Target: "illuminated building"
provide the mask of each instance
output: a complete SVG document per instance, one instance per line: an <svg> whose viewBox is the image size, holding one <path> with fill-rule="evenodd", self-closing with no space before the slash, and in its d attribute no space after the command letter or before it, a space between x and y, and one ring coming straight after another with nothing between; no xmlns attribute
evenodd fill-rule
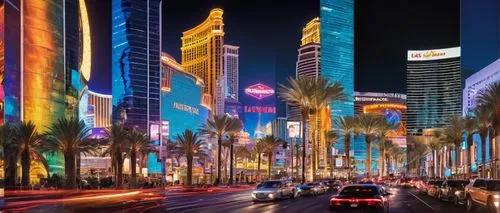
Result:
<svg viewBox="0 0 500 213"><path fill-rule="evenodd" d="M354 104L355 114L358 115L365 113L372 113L384 116L388 122L400 124L399 128L394 132L387 136L395 145L397 145L405 150L407 146L406 141L406 101L407 97L405 94L393 93L358 92L354 92ZM359 136L355 136L353 141L351 144L351 156L355 156L356 164L356 171L363 172L365 168L364 160L366 159L366 143L363 135ZM372 161L374 164L371 171L376 171L379 167L376 163L379 158L379 153L377 148L372 148Z"/></svg>
<svg viewBox="0 0 500 213"><path fill-rule="evenodd" d="M350 116L354 115L354 0L320 0L321 46L321 75L332 82L338 82L344 88L344 92L347 96L346 100L342 102L336 102L330 105L332 119L338 116Z"/></svg>
<svg viewBox="0 0 500 213"><path fill-rule="evenodd" d="M110 95L102 94L90 91L89 90L88 100L88 104L91 109L92 109L94 117L93 118L94 122L93 120L94 125L93 128L103 128L110 127L112 124L112 96Z"/></svg>
<svg viewBox="0 0 500 213"><path fill-rule="evenodd" d="M249 86L245 88L244 92L250 99L244 103L243 108L244 116L243 121L244 127L244 131L248 132L251 134L250 138L254 139L264 137L266 132L265 129L265 125L273 120L274 120L276 112L275 101L275 90L269 86L261 83L257 83Z"/></svg>
<svg viewBox="0 0 500 213"><path fill-rule="evenodd" d="M239 94L238 90L239 90L239 52L239 47L225 44L223 46L223 70L224 74L225 92L225 98L230 97L238 101Z"/></svg>
<svg viewBox="0 0 500 213"><path fill-rule="evenodd" d="M113 122L122 122L127 128L136 128L149 133L154 125L160 125L160 52L161 42L160 40L161 0L112 0L112 7L112 87L113 109Z"/></svg>
<svg viewBox="0 0 500 213"><path fill-rule="evenodd" d="M465 115L473 110L476 106L476 99L477 95L484 91L488 85L492 84L492 83L500 81L500 59L495 61L466 79L465 83L465 87L463 91L463 115Z"/></svg>
<svg viewBox="0 0 500 213"><path fill-rule="evenodd" d="M243 120L244 115L243 112L243 106L240 102L235 99L234 99L231 97L225 99L225 108L224 111L226 112L224 113L239 119L242 120Z"/></svg>
<svg viewBox="0 0 500 213"><path fill-rule="evenodd" d="M209 15L206 20L197 26L189 30L183 32L181 52L182 52L182 58L181 63L185 71L193 74L202 79L205 84L203 92L209 95L211 100L210 107L213 108L213 113L217 115L224 113L224 102L223 55L224 36L223 21L223 10L217 8L211 10Z"/></svg>
<svg viewBox="0 0 500 213"><path fill-rule="evenodd" d="M301 46L298 50L298 59L296 63L296 78L303 77L311 77L316 78L321 75L320 58L321 60L320 29L320 23L319 18L315 18L307 23L302 32ZM289 120L298 121L300 120L300 110L298 107L287 105L287 116Z"/></svg>
<svg viewBox="0 0 500 213"><path fill-rule="evenodd" d="M453 48L424 50L409 50L407 56L407 117L407 122L408 134L415 135L422 135L422 129L443 127L447 123L447 119L451 116L456 115L461 115L461 77L460 54L460 47L451 47Z"/></svg>
<svg viewBox="0 0 500 213"><path fill-rule="evenodd" d="M277 117L277 118L273 120L271 124L272 134L273 135L276 137L280 138L282 140L288 140L287 129L287 118L281 117Z"/></svg>
<svg viewBox="0 0 500 213"><path fill-rule="evenodd" d="M171 85L167 88L163 87L161 99L162 107L161 115L162 121L162 137L165 137L164 141L175 142L177 135L181 134L187 129L191 130L195 132L201 127L201 124L205 123L210 113L210 109L207 105L203 103L203 83L202 79L190 73L184 71L182 67L177 63L175 59L166 53L162 53L161 61L162 81L163 85ZM159 173L161 170L161 165L159 165L156 156L151 154L148 158L148 173ZM210 177L203 174L203 165L199 164L195 164L193 168L197 171L193 176L195 184L205 180ZM181 176L185 178L182 174L176 174ZM173 171L169 170L167 173Z"/></svg>

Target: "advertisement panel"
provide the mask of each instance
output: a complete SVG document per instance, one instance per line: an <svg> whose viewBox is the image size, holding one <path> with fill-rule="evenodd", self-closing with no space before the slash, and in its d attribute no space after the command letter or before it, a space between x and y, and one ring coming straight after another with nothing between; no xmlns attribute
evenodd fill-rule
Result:
<svg viewBox="0 0 500 213"><path fill-rule="evenodd" d="M443 59L460 57L460 47L455 47L451 48L438 49L428 50L408 50L408 58L407 56L408 61L421 61L438 60Z"/></svg>
<svg viewBox="0 0 500 213"><path fill-rule="evenodd" d="M301 123L297 121L287 121L288 137L291 138L301 138Z"/></svg>
<svg viewBox="0 0 500 213"><path fill-rule="evenodd" d="M260 138L269 133L269 130L266 134L266 124L270 122L275 119L276 115L275 97L275 91L272 87L262 83L256 83L248 86L244 89L246 96L242 97L244 116L243 120L244 126L244 130L250 134L250 138Z"/></svg>

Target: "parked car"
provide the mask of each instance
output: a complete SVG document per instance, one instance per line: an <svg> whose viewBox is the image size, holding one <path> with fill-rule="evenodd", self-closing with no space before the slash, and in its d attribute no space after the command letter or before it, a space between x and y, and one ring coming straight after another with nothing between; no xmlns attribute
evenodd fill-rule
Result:
<svg viewBox="0 0 500 213"><path fill-rule="evenodd" d="M290 186L286 184L286 182L278 180L274 180L276 181L266 181L259 185L257 189L253 191L251 195L252 199L254 202L265 201L274 201L279 199L288 198L294 198L295 194L295 190L293 186Z"/></svg>
<svg viewBox="0 0 500 213"><path fill-rule="evenodd" d="M445 180L442 184L440 188L438 190L437 195L438 199L447 201L451 201L455 204L463 203L465 200L465 191L464 193L465 187L471 182L467 180Z"/></svg>
<svg viewBox="0 0 500 213"><path fill-rule="evenodd" d="M429 182L428 180L425 186L426 193L427 195L432 197L436 197L438 191L444 181L440 180L430 180Z"/></svg>
<svg viewBox="0 0 500 213"><path fill-rule="evenodd" d="M361 210L373 212L384 212L384 213L389 211L389 199L387 198L390 194L383 189L383 187L373 184L354 184L345 186L340 190L338 194L332 196L329 203L331 210L345 210L350 211L357 210Z"/></svg>
<svg viewBox="0 0 500 213"><path fill-rule="evenodd" d="M300 188L300 195L303 196L312 195L314 196L322 194L326 192L326 187L321 184L322 183L316 182L312 182L304 184Z"/></svg>
<svg viewBox="0 0 500 213"><path fill-rule="evenodd" d="M478 178L480 179L475 179L470 182L465 188L466 204L466 210L471 211L477 206L485 207L495 212L495 211L499 210L500 202L500 180L496 179L488 179Z"/></svg>

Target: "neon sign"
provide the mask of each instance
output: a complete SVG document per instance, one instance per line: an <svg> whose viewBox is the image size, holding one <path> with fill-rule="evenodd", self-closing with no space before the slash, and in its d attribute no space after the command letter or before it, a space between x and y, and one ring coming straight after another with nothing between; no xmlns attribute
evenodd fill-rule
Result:
<svg viewBox="0 0 500 213"><path fill-rule="evenodd" d="M270 114L274 114L276 113L276 109L275 107L259 106L244 106L244 112L247 113L259 113Z"/></svg>
<svg viewBox="0 0 500 213"><path fill-rule="evenodd" d="M259 100L266 98L270 96L274 95L275 91L274 89L266 85L259 83L254 85L253 85L246 88L245 91L246 94L251 96Z"/></svg>

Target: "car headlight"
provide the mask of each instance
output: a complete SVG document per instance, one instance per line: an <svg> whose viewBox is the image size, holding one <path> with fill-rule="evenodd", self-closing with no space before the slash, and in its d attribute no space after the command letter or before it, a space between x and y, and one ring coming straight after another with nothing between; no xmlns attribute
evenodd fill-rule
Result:
<svg viewBox="0 0 500 213"><path fill-rule="evenodd" d="M268 196L270 199L274 199L275 197L276 196L272 193L268 194Z"/></svg>
<svg viewBox="0 0 500 213"><path fill-rule="evenodd" d="M257 194L253 193L251 194L252 198L256 198L256 195Z"/></svg>
<svg viewBox="0 0 500 213"><path fill-rule="evenodd" d="M500 202L496 201L495 200L494 205L495 207L499 207L500 206Z"/></svg>
<svg viewBox="0 0 500 213"><path fill-rule="evenodd" d="M494 195L493 197L497 199L500 198L500 195Z"/></svg>

